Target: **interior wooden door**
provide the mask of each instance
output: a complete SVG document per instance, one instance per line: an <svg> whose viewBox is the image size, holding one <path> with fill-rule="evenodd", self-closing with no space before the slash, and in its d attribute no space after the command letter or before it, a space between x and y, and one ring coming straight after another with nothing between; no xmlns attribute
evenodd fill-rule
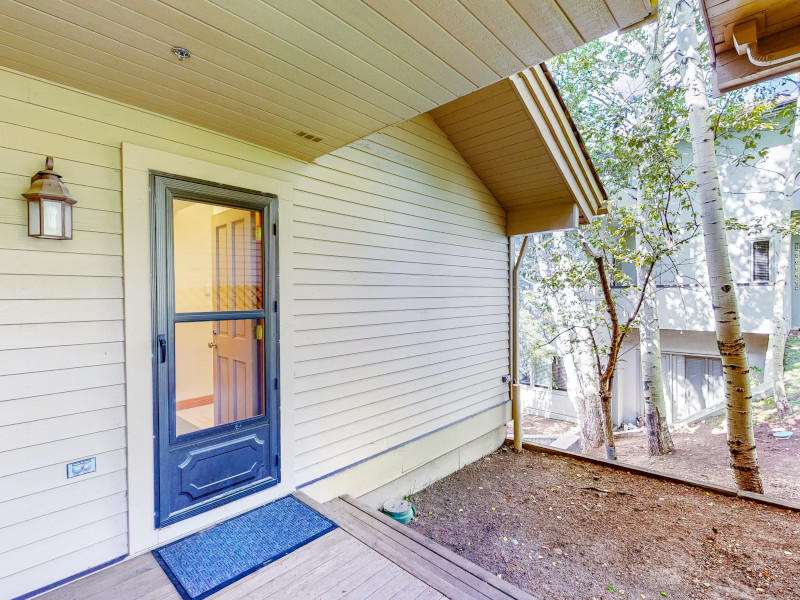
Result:
<svg viewBox="0 0 800 600"><path fill-rule="evenodd" d="M252 341L264 334L250 321L235 320L215 322L210 345L213 349L215 426L251 417L260 413L259 399L254 390L258 380L258 367L257 345ZM259 286L254 285L254 275L261 267L261 257L252 255L252 246L246 243L260 226L253 218L253 213L234 209L214 214L212 222L212 236L215 246L213 254L213 287L214 311L251 310L260 305Z"/></svg>

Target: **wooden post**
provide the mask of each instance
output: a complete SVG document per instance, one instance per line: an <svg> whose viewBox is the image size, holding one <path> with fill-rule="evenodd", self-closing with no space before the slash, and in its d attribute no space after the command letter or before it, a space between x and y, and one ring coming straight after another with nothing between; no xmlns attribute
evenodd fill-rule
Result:
<svg viewBox="0 0 800 600"><path fill-rule="evenodd" d="M514 452L521 452L523 442L522 421L523 417L520 393L520 385L515 383L512 387L512 410L514 438Z"/></svg>
<svg viewBox="0 0 800 600"><path fill-rule="evenodd" d="M519 332L519 296L518 292L519 270L529 242L529 236L525 236L513 270L512 283L512 304L511 308L512 328L512 384L511 388L512 410L512 416L514 424L514 449L517 453L522 451L522 411L518 377L519 373Z"/></svg>

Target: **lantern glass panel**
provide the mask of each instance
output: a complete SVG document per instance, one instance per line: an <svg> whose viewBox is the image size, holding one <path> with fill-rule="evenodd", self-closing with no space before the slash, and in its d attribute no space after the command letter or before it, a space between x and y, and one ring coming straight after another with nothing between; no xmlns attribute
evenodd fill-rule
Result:
<svg viewBox="0 0 800 600"><path fill-rule="evenodd" d="M60 201L42 200L43 235L48 236L61 237L63 233L62 210Z"/></svg>
<svg viewBox="0 0 800 600"><path fill-rule="evenodd" d="M64 235L66 239L72 239L72 207L69 203L64 203Z"/></svg>
<svg viewBox="0 0 800 600"><path fill-rule="evenodd" d="M29 216L29 236L37 236L41 235L40 205L39 200L31 200L28 202Z"/></svg>

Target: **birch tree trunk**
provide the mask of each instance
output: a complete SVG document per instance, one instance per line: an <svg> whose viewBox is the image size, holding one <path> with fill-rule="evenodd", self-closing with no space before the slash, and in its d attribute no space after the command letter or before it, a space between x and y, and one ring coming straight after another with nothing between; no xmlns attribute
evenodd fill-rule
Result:
<svg viewBox="0 0 800 600"><path fill-rule="evenodd" d="M650 457L666 454L675 449L668 426L662 373L660 329L657 307L657 289L655 280L650 277L645 287L640 319L640 361L641 377L645 407L645 422L648 438L648 450ZM661 22L661 12L653 29L652 50L646 70L649 89L661 77L664 39L664 26ZM638 200L640 205L644 206L646 200L640 183L638 191ZM646 217L642 223L648 236L654 233L649 230ZM637 270L638 281L643 282L643 271L640 266ZM652 118L652 111L648 111L647 118Z"/></svg>
<svg viewBox="0 0 800 600"><path fill-rule="evenodd" d="M773 329L771 339L771 354L774 395L778 418L783 419L791 410L787 395L784 370L787 314L787 276L790 267L791 245L791 232L777 239L775 253L777 258L773 305ZM790 223L793 197L800 174L800 96L798 96L795 112L795 117L790 154L782 203L781 219L784 224Z"/></svg>
<svg viewBox="0 0 800 600"><path fill-rule="evenodd" d="M689 113L689 123L700 213L718 348L721 356L725 383L728 429L727 440L731 464L737 488L763 494L759 472L751 412L751 393L747 355L741 329L736 292L731 272L722 199L720 189L714 135L709 124L709 111L704 77L700 65L695 15L688 0L671 0L678 28L678 55L683 83L685 100Z"/></svg>
<svg viewBox="0 0 800 600"><path fill-rule="evenodd" d="M586 452L602 445L604 438L601 411L595 371L590 354L582 347L586 344L585 340L574 344L576 337L573 333L571 337L572 342L572 351L565 353L565 364L570 395L575 401L581 435L581 451Z"/></svg>
<svg viewBox="0 0 800 600"><path fill-rule="evenodd" d="M640 357L641 375L645 408L645 422L648 438L648 451L650 456L662 455L674 451L674 446L668 426L663 381L660 332L656 301L656 283L651 279L647 284L641 310L640 323Z"/></svg>
<svg viewBox="0 0 800 600"><path fill-rule="evenodd" d="M603 432L601 424L601 415L595 370L590 354L584 349L586 340L580 340L578 335L574 330L569 332L567 340L562 336L558 336L555 343L557 352L564 361L568 395L574 402L578 418L578 423L581 433L581 449L585 452L598 447L603 443ZM535 255L539 275L545 279L553 267L549 256L537 248ZM550 308L550 316L556 324L563 320L561 302L558 296L554 295L547 298L547 303ZM563 289L564 299L568 305L577 303L574 290ZM561 239L563 252L563 234L557 232L552 235Z"/></svg>

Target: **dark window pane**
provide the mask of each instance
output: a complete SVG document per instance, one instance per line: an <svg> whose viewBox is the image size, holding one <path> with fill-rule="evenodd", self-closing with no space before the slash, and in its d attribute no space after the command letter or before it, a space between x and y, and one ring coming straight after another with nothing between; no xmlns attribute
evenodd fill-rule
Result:
<svg viewBox="0 0 800 600"><path fill-rule="evenodd" d="M770 269L769 258L770 244L769 240L754 241L752 247L752 277L753 281L770 281Z"/></svg>
<svg viewBox="0 0 800 600"><path fill-rule="evenodd" d="M566 372L563 359L561 356L554 356L551 369L552 373L553 389L561 391L567 391L567 381Z"/></svg>

